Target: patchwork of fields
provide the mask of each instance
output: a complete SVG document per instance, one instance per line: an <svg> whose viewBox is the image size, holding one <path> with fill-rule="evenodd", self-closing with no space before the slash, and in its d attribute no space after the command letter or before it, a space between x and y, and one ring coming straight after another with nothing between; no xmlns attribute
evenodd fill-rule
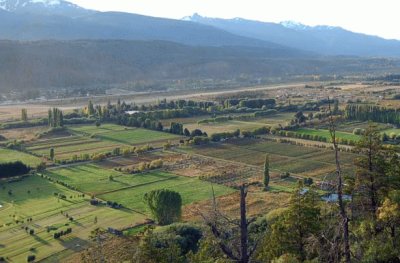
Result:
<svg viewBox="0 0 400 263"><path fill-rule="evenodd" d="M39 258L44 258L67 248L78 251L87 244L87 238L92 230L98 227L106 228L111 226L117 228L137 224L145 221L146 216L136 213L104 207L95 207L90 205L88 201L90 197L68 189L60 185L36 176L31 176L17 182L2 184L0 191L0 198L2 207L0 211L0 255L12 262L25 262L28 255L34 254ZM53 237L53 233L69 227L73 229L73 233L56 241ZM25 229L34 230L34 235L30 235ZM55 193L66 196L65 199L57 197ZM75 219L71 222L68 217ZM32 217L32 221L27 220Z"/></svg>
<svg viewBox="0 0 400 263"><path fill-rule="evenodd" d="M181 137L172 134L161 132L136 128L127 128L123 126L109 124L105 124L99 127L93 126L73 126L69 128L72 135L47 139L42 139L28 143L25 146L26 150L38 156L49 156L49 149L53 148L55 152L55 158L58 160L63 160L70 159L75 155L79 156L83 154L96 154L109 152L116 148L129 148L133 146L138 146L146 144L150 144L154 146L160 146L168 140L175 140Z"/></svg>
<svg viewBox="0 0 400 263"><path fill-rule="evenodd" d="M144 194L154 189L170 189L181 193L184 205L212 198L212 188L210 183L194 178L185 177L159 171L133 175L125 174L93 164L86 164L48 170L45 174L59 183L53 182L38 176L31 176L19 181L11 183L3 183L0 192L1 207L0 212L0 254L15 262L25 262L28 255L34 254L39 258L44 258L60 251L67 249L78 251L87 245L87 239L91 231L98 227L107 229L108 227L122 228L143 223L150 215L143 200ZM116 202L123 205L123 209L115 209L104 206L93 206L88 203L92 194L101 200ZM212 185L216 196L234 193L233 189L220 185ZM73 228L73 233L57 240L53 239L53 234L69 227ZM63 183L77 188L77 191L71 190L59 184ZM30 229L34 230L34 236L27 233ZM73 217L73 221L69 221L69 217ZM32 221L27 220L32 217Z"/></svg>
<svg viewBox="0 0 400 263"><path fill-rule="evenodd" d="M325 149L321 149L312 147L306 147L269 141L249 140L237 141L233 143L197 147L186 149L187 151L215 158L244 163L249 165L253 165L261 167L264 163L266 154L270 154L270 165L273 170L279 172L289 172L304 177L313 177L322 179L326 175L335 171L335 165L333 151ZM350 172L355 155L350 153L340 152L343 169L346 172Z"/></svg>
<svg viewBox="0 0 400 263"><path fill-rule="evenodd" d="M25 262L27 256L33 254L42 259L61 251L79 251L89 244L88 238L92 230L99 228L107 229L109 227L120 229L144 223L151 215L143 199L145 193L158 189L169 189L180 193L186 214L193 207L207 205L212 198L213 193L227 204L231 204L231 208L237 205L235 191L231 186L246 182L254 182L249 205L255 215L258 210L265 211L265 203L286 202L289 194L296 185L298 177L311 177L320 181L334 174L335 166L333 150L282 143L261 139L238 139L221 143L213 143L202 146L192 146L144 154L114 157L98 163L90 162L48 168L43 174L52 180L43 179L39 174L14 182L0 182L0 255L13 262ZM99 127L92 125L69 126L64 133L27 142L23 145L29 154L7 149L0 148L0 163L19 160L34 167L41 162L40 156L48 157L50 148L54 148L56 160L66 160L78 156L112 152L116 147L122 150L148 144L156 147L161 146L169 140L176 141L183 137L168 133L109 124L104 124ZM198 118L194 118L183 125L191 130L198 128L210 134L223 131L250 130L265 126L273 126L291 119L294 113L285 113L274 116L246 121L232 121L208 124L197 124ZM120 172L136 166L141 162L150 162L157 159L163 159L164 165L163 169L137 174L131 174ZM265 154L269 154L272 180L268 193L257 183L261 182ZM352 173L355 154L341 152L340 157L344 173ZM101 201L115 202L122 205L123 209L114 209L104 205L94 206L89 204L92 196ZM327 129L298 129L298 133L330 137ZM337 131L338 138L358 141L359 137L346 130ZM64 230L70 226L73 230L71 234L56 240L53 236L56 231ZM281 181L279 174L289 172L294 176ZM208 176L215 176L217 184L211 184ZM34 236L26 232L34 229ZM389 129L386 125L382 131Z"/></svg>

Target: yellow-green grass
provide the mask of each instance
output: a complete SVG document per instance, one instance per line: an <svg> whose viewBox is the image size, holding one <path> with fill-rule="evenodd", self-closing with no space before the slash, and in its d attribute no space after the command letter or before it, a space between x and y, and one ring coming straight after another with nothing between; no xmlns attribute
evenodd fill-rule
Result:
<svg viewBox="0 0 400 263"><path fill-rule="evenodd" d="M32 167L34 167L41 163L41 159L35 156L22 152L14 150L4 148L0 148L0 163L4 163L11 162L20 161Z"/></svg>
<svg viewBox="0 0 400 263"><path fill-rule="evenodd" d="M390 128L392 129L386 129L381 131L381 134L385 133L390 136L392 134L400 135L400 129L394 128Z"/></svg>
<svg viewBox="0 0 400 263"><path fill-rule="evenodd" d="M90 232L97 227L108 228L106 227L123 228L144 222L146 217L128 210L118 210L102 206L93 206L89 204L89 196L82 197L81 193L70 190L58 184L53 183L38 176L30 176L20 181L11 183L2 183L0 190L0 199L3 206L0 210L0 255L8 258L13 262L25 262L28 255L34 254L39 259L47 257L55 253L68 249L76 250L87 244ZM71 234L58 240L53 239L54 231L46 232L49 225L64 230L69 226L73 229ZM24 226L34 230L35 234L31 236L25 231ZM70 223L68 218L60 212L62 211L75 219ZM60 199L53 194L58 193L65 195L66 199ZM26 218L32 218L32 222L27 222ZM15 220L24 221L17 224ZM95 223L95 216L98 222ZM7 193L11 190L12 194Z"/></svg>
<svg viewBox="0 0 400 263"><path fill-rule="evenodd" d="M134 129L132 128L128 128L124 126L113 124L102 124L102 125L98 127L94 125L75 125L69 126L69 130L79 133L81 133L93 135L111 132L116 131L121 131L129 129Z"/></svg>
<svg viewBox="0 0 400 263"><path fill-rule="evenodd" d="M150 214L143 199L145 193L159 189L168 189L180 193L184 205L203 200L212 199L213 189L216 196L219 196L229 194L235 191L231 188L221 185L214 184L194 178L190 178L181 176L176 176L171 174L171 179L147 184L101 195L99 197L106 200L115 201L135 211Z"/></svg>
<svg viewBox="0 0 400 263"><path fill-rule="evenodd" d="M97 138L122 144L133 145L147 143L155 141L173 139L179 138L180 137L173 134L157 131L139 128L134 128L128 127L112 124L104 124L99 127L86 125L84 126L73 126L69 129L75 132L80 133L93 135Z"/></svg>

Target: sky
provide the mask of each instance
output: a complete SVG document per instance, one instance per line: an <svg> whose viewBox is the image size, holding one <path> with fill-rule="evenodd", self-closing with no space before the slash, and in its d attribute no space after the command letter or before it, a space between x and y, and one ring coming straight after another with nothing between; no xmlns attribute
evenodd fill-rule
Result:
<svg viewBox="0 0 400 263"><path fill-rule="evenodd" d="M83 7L103 11L120 11L160 17L179 19L197 12L202 16L224 18L232 18L237 17L268 22L278 22L290 20L312 26L319 25L339 26L352 31L356 32L369 34L391 39L400 39L400 0L366 0L68 0Z"/></svg>

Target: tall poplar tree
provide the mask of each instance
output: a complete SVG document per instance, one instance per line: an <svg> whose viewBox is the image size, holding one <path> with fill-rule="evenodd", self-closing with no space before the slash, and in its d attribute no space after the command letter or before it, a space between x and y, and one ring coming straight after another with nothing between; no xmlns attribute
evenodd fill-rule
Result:
<svg viewBox="0 0 400 263"><path fill-rule="evenodd" d="M270 180L269 167L269 155L267 154L265 158L264 169L263 179L263 183L265 188L265 190L267 190L269 185Z"/></svg>

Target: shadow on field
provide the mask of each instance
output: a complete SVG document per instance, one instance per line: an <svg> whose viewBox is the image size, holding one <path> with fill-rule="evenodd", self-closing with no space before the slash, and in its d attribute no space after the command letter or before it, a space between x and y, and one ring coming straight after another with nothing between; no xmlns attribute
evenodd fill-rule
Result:
<svg viewBox="0 0 400 263"><path fill-rule="evenodd" d="M81 251L86 248L89 244L89 242L80 238L76 237L72 238L65 241L60 242L61 245L67 249L77 252Z"/></svg>
<svg viewBox="0 0 400 263"><path fill-rule="evenodd" d="M39 242L44 245L49 245L50 243L44 239L40 237L35 235L34 238L37 242Z"/></svg>

